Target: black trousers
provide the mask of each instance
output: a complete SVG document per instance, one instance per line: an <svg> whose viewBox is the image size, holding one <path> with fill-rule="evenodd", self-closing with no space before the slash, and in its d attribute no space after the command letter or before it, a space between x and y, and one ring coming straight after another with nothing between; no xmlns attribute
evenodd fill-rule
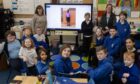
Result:
<svg viewBox="0 0 140 84"><path fill-rule="evenodd" d="M91 37L87 37L83 36L83 46L82 44L83 48L83 52L86 54L88 54L92 40L92 35Z"/></svg>

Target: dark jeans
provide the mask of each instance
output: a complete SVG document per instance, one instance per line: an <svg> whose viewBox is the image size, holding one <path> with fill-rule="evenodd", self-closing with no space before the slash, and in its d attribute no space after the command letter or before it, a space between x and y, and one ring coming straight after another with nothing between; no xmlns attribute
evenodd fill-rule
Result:
<svg viewBox="0 0 140 84"><path fill-rule="evenodd" d="M9 64L10 68L14 69L18 71L20 71L21 67L21 59L17 58L13 59L9 59Z"/></svg>
<svg viewBox="0 0 140 84"><path fill-rule="evenodd" d="M30 67L27 67L26 61L25 63L22 59L22 64L21 73L27 73L27 75L30 75L28 76L33 75L35 76L38 75L38 72L35 65Z"/></svg>
<svg viewBox="0 0 140 84"><path fill-rule="evenodd" d="M83 46L82 44L83 48L83 52L86 54L88 54L89 50L92 40L92 36L90 37L84 37L83 35Z"/></svg>
<svg viewBox="0 0 140 84"><path fill-rule="evenodd" d="M38 75L37 70L35 65L31 67L26 68L29 69L27 71L27 75L34 75L34 76Z"/></svg>

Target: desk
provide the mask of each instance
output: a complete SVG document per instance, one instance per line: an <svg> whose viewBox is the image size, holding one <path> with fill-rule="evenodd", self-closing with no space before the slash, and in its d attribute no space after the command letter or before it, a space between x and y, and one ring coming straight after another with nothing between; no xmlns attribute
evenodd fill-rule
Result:
<svg viewBox="0 0 140 84"><path fill-rule="evenodd" d="M73 81L83 83L87 83L87 79L83 78L71 78Z"/></svg>
<svg viewBox="0 0 140 84"><path fill-rule="evenodd" d="M20 84L36 84L38 82L38 78L35 76L17 76L12 80L21 80L23 82ZM87 79L81 78L71 78L73 81L83 83L87 83Z"/></svg>
<svg viewBox="0 0 140 84"><path fill-rule="evenodd" d="M35 76L17 76L12 80L21 80L23 82L20 84L36 84L38 82L38 78Z"/></svg>

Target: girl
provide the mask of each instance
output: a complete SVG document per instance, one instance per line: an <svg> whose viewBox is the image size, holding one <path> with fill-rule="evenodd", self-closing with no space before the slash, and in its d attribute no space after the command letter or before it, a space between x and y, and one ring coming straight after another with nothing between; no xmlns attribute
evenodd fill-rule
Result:
<svg viewBox="0 0 140 84"><path fill-rule="evenodd" d="M27 63L24 65L27 65L27 75L37 75L37 71L35 66L37 59L36 61L37 55L36 51L34 45L34 44L31 38L26 38L23 42L21 49L20 47L19 55L21 59L22 59L24 63L22 64ZM26 68L26 66L23 67Z"/></svg>
<svg viewBox="0 0 140 84"><path fill-rule="evenodd" d="M66 16L67 26L70 26L70 20L71 14L70 13L70 9L68 9L66 13Z"/></svg>
<svg viewBox="0 0 140 84"><path fill-rule="evenodd" d="M38 47L38 44L36 38L34 37L33 36L32 30L30 26L26 26L23 30L23 32L22 41L26 39L27 38L31 38L33 41L36 47Z"/></svg>
<svg viewBox="0 0 140 84"><path fill-rule="evenodd" d="M48 51L41 47L40 47L37 49L38 61L36 66L39 74L41 75L45 75L45 73L49 68L50 56Z"/></svg>
<svg viewBox="0 0 140 84"><path fill-rule="evenodd" d="M100 46L103 45L104 41L105 37L104 39L103 33L101 28L97 28L96 31L96 46Z"/></svg>
<svg viewBox="0 0 140 84"><path fill-rule="evenodd" d="M60 76L65 76L66 74L69 75L73 75L73 74L72 70L73 72L72 63L70 59L71 49L70 45L65 44L65 46L64 44L60 50L60 54L56 60L54 62L54 69L55 75Z"/></svg>

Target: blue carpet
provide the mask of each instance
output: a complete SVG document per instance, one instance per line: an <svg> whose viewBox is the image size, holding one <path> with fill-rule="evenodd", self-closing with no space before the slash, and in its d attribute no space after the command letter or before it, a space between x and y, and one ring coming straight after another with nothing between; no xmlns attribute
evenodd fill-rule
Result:
<svg viewBox="0 0 140 84"><path fill-rule="evenodd" d="M4 71L0 71L0 84L7 84L7 80L9 75L10 70L6 70ZM12 71L10 74L9 81L8 79L8 84L9 84L9 83L16 75L20 75L19 74L17 71L13 70Z"/></svg>

